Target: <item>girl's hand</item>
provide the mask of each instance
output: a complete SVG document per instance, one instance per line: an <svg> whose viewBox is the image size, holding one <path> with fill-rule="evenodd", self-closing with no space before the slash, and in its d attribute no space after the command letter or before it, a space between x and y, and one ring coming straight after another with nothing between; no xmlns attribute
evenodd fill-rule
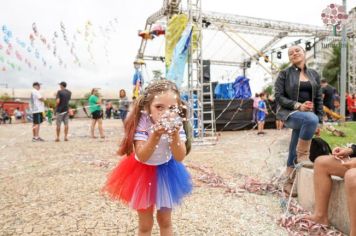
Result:
<svg viewBox="0 0 356 236"><path fill-rule="evenodd" d="M153 126L154 133L160 136L166 133L166 129L165 128L162 124L163 123L159 122Z"/></svg>
<svg viewBox="0 0 356 236"><path fill-rule="evenodd" d="M351 159L351 160L343 162L342 165L346 167L347 169L356 168L356 159Z"/></svg>

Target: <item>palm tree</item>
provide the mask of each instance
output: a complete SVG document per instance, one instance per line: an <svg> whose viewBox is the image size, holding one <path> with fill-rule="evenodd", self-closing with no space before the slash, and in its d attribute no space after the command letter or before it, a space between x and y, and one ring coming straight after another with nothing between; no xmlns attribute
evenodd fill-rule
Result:
<svg viewBox="0 0 356 236"><path fill-rule="evenodd" d="M339 44L337 45L333 45L332 48L332 55L330 59L323 68L322 75L328 82L330 84L335 87L337 87L339 74L340 74L341 52L341 45Z"/></svg>
<svg viewBox="0 0 356 236"><path fill-rule="evenodd" d="M290 66L290 62L286 62L282 63L279 67L280 71L281 71L289 67Z"/></svg>
<svg viewBox="0 0 356 236"><path fill-rule="evenodd" d="M160 79L162 75L163 74L161 70L152 70L153 76L154 74L153 78L156 79Z"/></svg>

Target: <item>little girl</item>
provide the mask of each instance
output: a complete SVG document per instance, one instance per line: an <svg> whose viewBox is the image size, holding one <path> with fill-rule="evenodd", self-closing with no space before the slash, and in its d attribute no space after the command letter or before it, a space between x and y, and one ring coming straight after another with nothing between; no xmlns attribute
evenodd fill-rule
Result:
<svg viewBox="0 0 356 236"><path fill-rule="evenodd" d="M261 93L260 96L260 100L258 103L257 119L258 127L258 135L263 134L265 134L264 129L264 127L266 115L268 115L268 113L265 101L266 99L266 95L265 93Z"/></svg>
<svg viewBox="0 0 356 236"><path fill-rule="evenodd" d="M138 212L139 224L139 235L150 235L153 225L153 210L157 208L157 219L161 235L173 235L171 216L172 208L180 203L183 197L191 192L192 188L191 177L182 163L190 148L190 135L184 131L188 125L186 109L181 100L179 92L175 84L167 80L158 80L153 82L145 89L144 94L137 98L125 122L125 135L120 145L119 154L126 155L109 176L103 190L109 194L112 198L120 200Z"/></svg>

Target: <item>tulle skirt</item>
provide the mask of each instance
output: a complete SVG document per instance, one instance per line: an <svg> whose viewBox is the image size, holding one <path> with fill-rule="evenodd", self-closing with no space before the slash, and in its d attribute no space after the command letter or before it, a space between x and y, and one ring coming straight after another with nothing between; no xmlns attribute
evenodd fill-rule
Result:
<svg viewBox="0 0 356 236"><path fill-rule="evenodd" d="M138 210L146 209L152 206L158 209L165 208L172 208L180 204L184 196L191 193L192 189L192 183L191 178L184 165L173 158L168 162L164 164L156 166L147 165L136 160L135 158L135 154L132 154L124 158L113 170L109 175L108 179L103 189L111 198L120 200L132 208Z"/></svg>

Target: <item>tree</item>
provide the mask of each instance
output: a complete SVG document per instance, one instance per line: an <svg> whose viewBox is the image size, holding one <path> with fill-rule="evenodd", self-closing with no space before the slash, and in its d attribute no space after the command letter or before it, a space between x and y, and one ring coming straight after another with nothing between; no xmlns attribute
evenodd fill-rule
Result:
<svg viewBox="0 0 356 236"><path fill-rule="evenodd" d="M332 55L330 59L323 68L322 75L328 82L330 84L335 87L337 87L338 78L340 73L341 53L341 46L340 44L336 45L333 44L332 49Z"/></svg>
<svg viewBox="0 0 356 236"><path fill-rule="evenodd" d="M55 108L56 106L56 99L46 99L44 102L44 103L46 107Z"/></svg>
<svg viewBox="0 0 356 236"><path fill-rule="evenodd" d="M152 72L154 76L154 79L160 79L162 75L163 74L161 70L153 70Z"/></svg>
<svg viewBox="0 0 356 236"><path fill-rule="evenodd" d="M7 93L3 93L0 97L0 101L7 102L5 101L10 101L11 99L10 95Z"/></svg>
<svg viewBox="0 0 356 236"><path fill-rule="evenodd" d="M290 63L288 62L284 62L286 63L282 63L279 68L280 70L281 71L285 69L290 66Z"/></svg>
<svg viewBox="0 0 356 236"><path fill-rule="evenodd" d="M267 95L272 95L274 90L274 86L273 85L269 85L263 89L264 93L269 94Z"/></svg>

